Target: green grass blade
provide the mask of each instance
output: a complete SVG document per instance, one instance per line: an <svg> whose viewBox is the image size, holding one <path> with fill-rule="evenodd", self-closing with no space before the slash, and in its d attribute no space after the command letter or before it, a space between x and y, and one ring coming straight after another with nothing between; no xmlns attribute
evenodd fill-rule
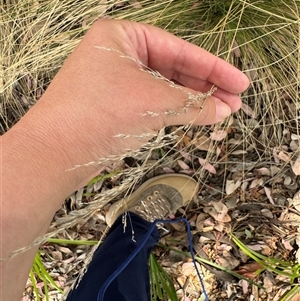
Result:
<svg viewBox="0 0 300 301"><path fill-rule="evenodd" d="M56 288L59 292L63 293L62 289L55 283L53 279L49 274L45 268L41 260L40 255L39 255L36 262L40 273L41 280L44 280L45 287L46 287L50 284L52 287Z"/></svg>
<svg viewBox="0 0 300 301"><path fill-rule="evenodd" d="M87 240L75 240L63 239L49 238L47 241L50 243L60 244L79 245L95 245L100 242L99 241Z"/></svg>
<svg viewBox="0 0 300 301"><path fill-rule="evenodd" d="M37 286L37 284L33 269L31 269L30 274L30 278L32 283L33 289L37 299L37 301L40 301L41 300L39 294Z"/></svg>

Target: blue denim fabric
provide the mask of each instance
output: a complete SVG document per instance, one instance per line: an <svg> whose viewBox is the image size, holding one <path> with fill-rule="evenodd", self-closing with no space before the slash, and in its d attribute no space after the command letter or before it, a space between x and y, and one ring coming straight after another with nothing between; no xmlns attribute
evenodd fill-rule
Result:
<svg viewBox="0 0 300 301"><path fill-rule="evenodd" d="M66 301L97 301L99 291L108 278L124 263L136 248L144 239L146 234L152 223L146 221L140 217L132 213L127 213L127 226L124 228L121 215L115 222L104 241L95 252L92 260L85 274L76 289L72 290L67 297ZM148 261L151 251L159 239L159 232L155 226L153 231L143 247L129 264L106 289L103 301L150 301L150 285L148 265ZM134 242L132 238L132 229L134 232Z"/></svg>

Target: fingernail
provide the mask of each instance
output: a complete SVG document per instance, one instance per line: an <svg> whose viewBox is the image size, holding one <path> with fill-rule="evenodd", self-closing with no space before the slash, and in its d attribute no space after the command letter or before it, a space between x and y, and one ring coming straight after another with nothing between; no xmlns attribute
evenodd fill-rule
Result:
<svg viewBox="0 0 300 301"><path fill-rule="evenodd" d="M232 113L231 110L231 108L225 103L220 100L221 99L215 98L216 110L216 119L220 121L221 121L227 117Z"/></svg>

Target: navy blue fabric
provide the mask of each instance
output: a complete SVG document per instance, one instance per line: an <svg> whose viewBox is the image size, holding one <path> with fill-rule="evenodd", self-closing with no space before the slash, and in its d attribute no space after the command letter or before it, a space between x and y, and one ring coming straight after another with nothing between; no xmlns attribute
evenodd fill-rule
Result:
<svg viewBox="0 0 300 301"><path fill-rule="evenodd" d="M92 260L89 265L87 271L80 282L77 288L70 292L66 300L69 301L97 301L97 296L100 289L105 282L130 255L143 240L147 231L151 227L152 223L146 221L140 217L132 213L127 213L127 226L124 228L121 215L115 222L104 241L95 252ZM159 232L155 226L154 230L142 249L137 255L113 282L109 285L104 296L104 301L111 301L115 300L122 301L150 301L150 285L148 265L148 261L151 251L159 239ZM131 234L133 229L134 235ZM131 238L134 236L135 241Z"/></svg>

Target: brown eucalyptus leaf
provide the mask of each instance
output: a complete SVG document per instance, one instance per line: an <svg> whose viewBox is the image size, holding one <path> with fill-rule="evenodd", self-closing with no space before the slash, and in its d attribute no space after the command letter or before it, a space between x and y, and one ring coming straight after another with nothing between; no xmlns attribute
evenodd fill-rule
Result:
<svg viewBox="0 0 300 301"><path fill-rule="evenodd" d="M298 247L298 249L295 255L297 262L300 263L300 232L296 237L296 243Z"/></svg>
<svg viewBox="0 0 300 301"><path fill-rule="evenodd" d="M275 148L273 148L273 157L276 164L279 164L280 162L280 160L277 153L277 149Z"/></svg>
<svg viewBox="0 0 300 301"><path fill-rule="evenodd" d="M295 175L300 175L300 156L299 156L294 163L293 162L291 166L293 171Z"/></svg>
<svg viewBox="0 0 300 301"><path fill-rule="evenodd" d="M186 163L181 160L178 160L177 163L180 167L181 169L186 170L190 169L190 168Z"/></svg>
<svg viewBox="0 0 300 301"><path fill-rule="evenodd" d="M194 139L193 139L191 143L194 145L195 145L196 148L200 150L208 151L210 147L210 138L207 136L203 135L203 136L198 137Z"/></svg>
<svg viewBox="0 0 300 301"><path fill-rule="evenodd" d="M258 179L254 179L251 183L249 187L249 189L250 189L254 188L258 186L262 186L264 182L265 181L261 178L256 178Z"/></svg>
<svg viewBox="0 0 300 301"><path fill-rule="evenodd" d="M278 156L279 159L285 162L290 162L291 159L290 158L289 154L286 153L282 151L280 151L277 156Z"/></svg>
<svg viewBox="0 0 300 301"><path fill-rule="evenodd" d="M271 195L271 191L268 187L264 187L265 192L270 202L270 203L274 205L274 201Z"/></svg>
<svg viewBox="0 0 300 301"><path fill-rule="evenodd" d="M183 158L190 162L191 162L192 158L191 155L183 150L180 150L180 153Z"/></svg>
<svg viewBox="0 0 300 301"><path fill-rule="evenodd" d="M295 249L291 246L291 245L289 241L287 240L282 239L282 243L286 250L291 251Z"/></svg>
<svg viewBox="0 0 300 301"><path fill-rule="evenodd" d="M295 152L299 149L300 145L299 146L299 141L292 140L290 143L290 149L294 152Z"/></svg>
<svg viewBox="0 0 300 301"><path fill-rule="evenodd" d="M216 221L227 223L225 222L230 222L231 220L230 216L226 213L228 213L228 209L227 206L220 201L218 202L212 202L213 208L209 208L208 212L207 213L211 215Z"/></svg>
<svg viewBox="0 0 300 301"><path fill-rule="evenodd" d="M203 231L204 225L204 221L207 219L208 215L204 213L200 213L197 218L196 223L196 227L198 231Z"/></svg>
<svg viewBox="0 0 300 301"><path fill-rule="evenodd" d="M290 176L286 176L284 180L284 184L285 186L289 186L292 182L292 178Z"/></svg>
<svg viewBox="0 0 300 301"><path fill-rule="evenodd" d="M216 262L223 267L231 270L237 267L240 263L240 261L235 258L231 253L227 251L223 251L223 254L219 256L216 258Z"/></svg>
<svg viewBox="0 0 300 301"><path fill-rule="evenodd" d="M268 276L264 276L263 281L264 285L263 285L265 290L266 290L267 293L271 293L273 290L274 286L272 282Z"/></svg>
<svg viewBox="0 0 300 301"><path fill-rule="evenodd" d="M57 246L57 250L58 250L63 253L68 254L73 254L73 253L69 248L60 246Z"/></svg>
<svg viewBox="0 0 300 301"><path fill-rule="evenodd" d="M210 135L211 140L216 141L220 141L224 139L227 135L228 134L227 131L223 130L217 130L219 131L211 132Z"/></svg>
<svg viewBox="0 0 300 301"><path fill-rule="evenodd" d="M255 279L257 276L257 272L260 270L264 269L264 267L258 263L254 262L239 267L239 269L235 271L237 273L249 279Z"/></svg>
<svg viewBox="0 0 300 301"><path fill-rule="evenodd" d="M182 274L185 276L189 276L193 275L193 276L197 275L197 274L194 263L192 262L187 262L182 265ZM200 264L197 261L196 263L198 270L201 270Z"/></svg>
<svg viewBox="0 0 300 301"><path fill-rule="evenodd" d="M216 174L216 169L209 163L204 159L200 158L198 158L199 162L203 168L213 174Z"/></svg>
<svg viewBox="0 0 300 301"><path fill-rule="evenodd" d="M291 140L295 140L299 141L300 139L300 135L297 135L292 133L291 136Z"/></svg>
<svg viewBox="0 0 300 301"><path fill-rule="evenodd" d="M163 167L163 170L166 174L175 173L174 170L168 167Z"/></svg>
<svg viewBox="0 0 300 301"><path fill-rule="evenodd" d="M294 196L291 202L291 206L292 204L296 210L300 212L300 189Z"/></svg>
<svg viewBox="0 0 300 301"><path fill-rule="evenodd" d="M274 217L271 211L270 210L265 208L266 209L262 209L261 211L262 215L268 218L272 219Z"/></svg>
<svg viewBox="0 0 300 301"><path fill-rule="evenodd" d="M233 138L231 138L228 142L228 144L237 145L241 145L241 140L237 140Z"/></svg>
<svg viewBox="0 0 300 301"><path fill-rule="evenodd" d="M267 168L265 167L261 167L263 168L255 169L254 168L254 172L259 175L264 176L264 175L269 176L271 175L271 171Z"/></svg>
<svg viewBox="0 0 300 301"><path fill-rule="evenodd" d="M230 180L226 180L226 185L225 190L227 195L229 195L233 193L236 189L240 187L241 183L241 181L239 180L235 182L236 181Z"/></svg>
<svg viewBox="0 0 300 301"><path fill-rule="evenodd" d="M252 108L246 104L244 103L242 103L241 109L242 109L244 113L254 119L256 118L256 114Z"/></svg>
<svg viewBox="0 0 300 301"><path fill-rule="evenodd" d="M236 155L247 154L247 151L245 150L237 150L230 153L232 155Z"/></svg>

